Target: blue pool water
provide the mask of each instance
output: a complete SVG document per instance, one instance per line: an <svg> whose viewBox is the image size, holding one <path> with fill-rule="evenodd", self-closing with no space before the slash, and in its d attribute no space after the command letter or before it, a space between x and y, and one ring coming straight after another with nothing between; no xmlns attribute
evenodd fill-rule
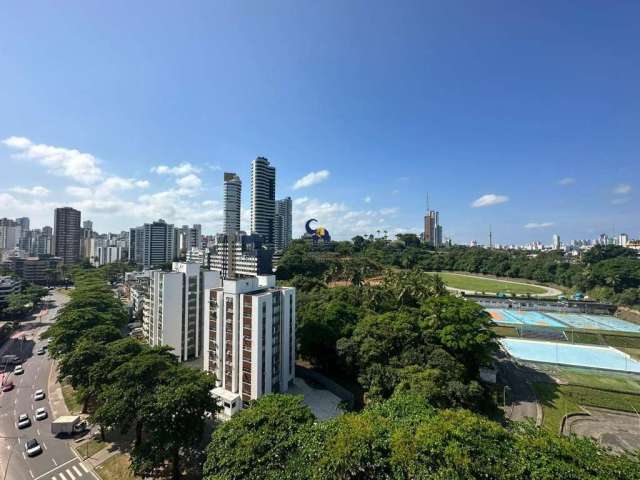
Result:
<svg viewBox="0 0 640 480"><path fill-rule="evenodd" d="M622 352L611 347L601 347L550 342L506 338L499 341L510 355L518 359L536 362L542 362L584 367L640 373L640 363Z"/></svg>
<svg viewBox="0 0 640 480"><path fill-rule="evenodd" d="M505 309L492 309L487 309L495 322L501 324L524 325L544 327L588 329L640 333L640 325L625 321L613 316L583 314L528 311Z"/></svg>

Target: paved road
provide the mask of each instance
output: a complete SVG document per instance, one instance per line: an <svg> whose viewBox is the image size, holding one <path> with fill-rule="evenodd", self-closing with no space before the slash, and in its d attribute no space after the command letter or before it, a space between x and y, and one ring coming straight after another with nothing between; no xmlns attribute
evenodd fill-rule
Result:
<svg viewBox="0 0 640 480"><path fill-rule="evenodd" d="M37 355L36 351L44 343L39 337L54 320L58 308L66 302L67 297L54 291L45 301L52 301L48 309L44 309L37 320L25 323L2 348L4 354L19 354L23 360L24 375L13 375L11 366L6 370L6 380L13 381L16 387L12 391L0 393L0 480L87 480L97 478L75 455L66 440L53 437L50 432L51 417L40 421L35 420L34 414L37 408L44 407L51 416L51 407L48 397L38 402L33 400L34 391L41 388L47 393L47 385L52 366L52 362L48 355ZM37 439L43 449L42 454L31 458L27 457L24 450L24 442L33 438ZM31 417L32 425L19 431L16 425L18 414L26 413Z"/></svg>
<svg viewBox="0 0 640 480"><path fill-rule="evenodd" d="M537 398L529 382L531 374L516 365L504 355L500 355L497 364L501 380L509 386L511 402L505 409L505 415L508 419L516 421L524 420L530 418L537 422L538 412L538 407Z"/></svg>

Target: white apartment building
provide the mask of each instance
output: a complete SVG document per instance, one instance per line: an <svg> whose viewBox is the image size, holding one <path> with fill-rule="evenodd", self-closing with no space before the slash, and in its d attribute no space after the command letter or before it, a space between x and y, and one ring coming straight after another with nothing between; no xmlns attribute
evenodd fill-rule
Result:
<svg viewBox="0 0 640 480"><path fill-rule="evenodd" d="M272 251L264 248L264 242L261 235L247 235L242 232L234 234L217 234L216 239L216 245L210 250L209 261L209 268L221 273L223 279L233 279L237 277L264 275L269 275L273 273L272 264Z"/></svg>
<svg viewBox="0 0 640 480"><path fill-rule="evenodd" d="M149 293L145 303L143 317L143 333L145 338L151 346L158 346L167 345L173 347L173 352L180 361L188 361L199 357L201 353L203 325L203 306L204 292L221 285L219 272L201 270L201 265L192 263L173 262L173 271L169 272L157 271L150 272Z"/></svg>
<svg viewBox="0 0 640 480"><path fill-rule="evenodd" d="M204 368L216 375L216 386L212 393L221 400L223 407L223 417L229 417L242 408L244 404L265 394L287 391L295 376L295 342L296 312L295 287L276 287L274 275L265 275L234 280L224 279L221 287L213 288L205 292L204 315L207 323L204 334Z"/></svg>

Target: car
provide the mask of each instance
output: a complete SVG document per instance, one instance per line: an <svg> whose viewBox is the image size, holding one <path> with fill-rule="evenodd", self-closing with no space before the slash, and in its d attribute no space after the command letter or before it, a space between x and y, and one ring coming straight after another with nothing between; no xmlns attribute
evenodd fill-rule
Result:
<svg viewBox="0 0 640 480"><path fill-rule="evenodd" d="M32 457L41 453L42 449L40 445L36 439L32 439L25 442L25 449L27 456Z"/></svg>
<svg viewBox="0 0 640 480"><path fill-rule="evenodd" d="M36 351L37 355L44 355L45 353L45 348L46 347L42 346Z"/></svg>
<svg viewBox="0 0 640 480"><path fill-rule="evenodd" d="M47 418L48 416L48 414L45 408L41 407L37 409L36 408L35 415L36 420L43 420Z"/></svg>
<svg viewBox="0 0 640 480"><path fill-rule="evenodd" d="M20 414L18 418L17 425L18 429L22 429L31 426L31 421L28 415L26 414Z"/></svg>
<svg viewBox="0 0 640 480"><path fill-rule="evenodd" d="M2 384L2 391L4 392L8 392L12 390L13 390L14 386L13 382L9 382L11 381Z"/></svg>
<svg viewBox="0 0 640 480"><path fill-rule="evenodd" d="M45 399L45 392L41 389L39 389L35 391L33 398L36 402L37 401Z"/></svg>
<svg viewBox="0 0 640 480"><path fill-rule="evenodd" d="M14 370L14 375L20 375L24 373L24 370L22 366L21 365L17 365Z"/></svg>

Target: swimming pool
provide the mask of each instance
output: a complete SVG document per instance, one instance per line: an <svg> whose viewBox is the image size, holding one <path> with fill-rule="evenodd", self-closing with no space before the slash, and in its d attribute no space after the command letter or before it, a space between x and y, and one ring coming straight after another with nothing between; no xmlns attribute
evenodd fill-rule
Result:
<svg viewBox="0 0 640 480"><path fill-rule="evenodd" d="M640 363L624 353L614 348L540 341L507 338L498 340L512 357L522 360L536 362L541 362L575 366L593 368L640 373Z"/></svg>
<svg viewBox="0 0 640 480"><path fill-rule="evenodd" d="M489 308L485 310L491 315L493 320L498 324L521 325L570 329L581 329L604 330L627 332L640 333L640 325L635 324L612 316L571 313L528 311L523 310L499 309Z"/></svg>

